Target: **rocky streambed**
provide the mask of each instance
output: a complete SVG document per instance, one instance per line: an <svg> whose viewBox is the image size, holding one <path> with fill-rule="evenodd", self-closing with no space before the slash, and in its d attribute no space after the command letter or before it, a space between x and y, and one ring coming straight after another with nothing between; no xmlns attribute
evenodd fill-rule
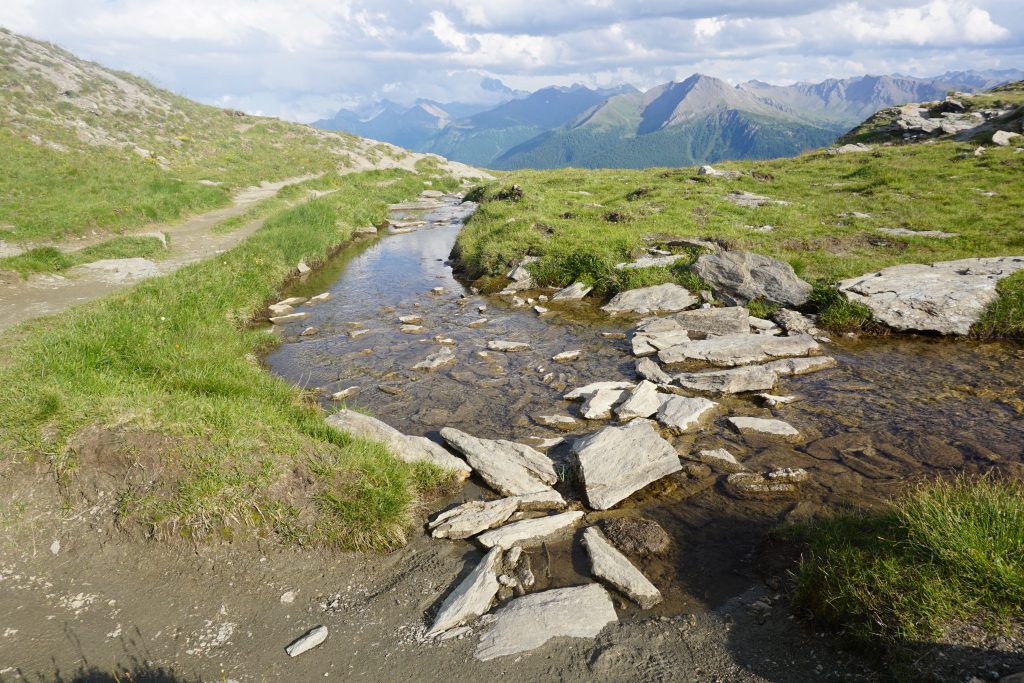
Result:
<svg viewBox="0 0 1024 683"><path fill-rule="evenodd" d="M602 310L582 299L585 286L558 292L534 289L524 268L513 272L506 296L483 297L455 279L448 257L462 223L475 207L428 191L418 201L396 206L386 236L352 246L287 292L301 315L281 309L278 328L286 342L266 360L275 373L320 393L335 425L388 440L402 456L434 460L470 475L460 496L439 506L423 526L433 543L463 544L469 571L440 593L428 611L410 615L420 640L479 637L475 657L486 661L542 647L551 636L594 637L607 622L714 610L764 578L772 585L780 577L755 569L755 551L773 525L844 505L877 505L917 480L1000 468L1021 473L1024 438L1024 348L1010 343L944 342L936 338L827 339L800 315L782 317L779 324L751 317L741 307L701 308L698 298L667 285L618 297ZM367 411L379 422L343 407Z"/></svg>

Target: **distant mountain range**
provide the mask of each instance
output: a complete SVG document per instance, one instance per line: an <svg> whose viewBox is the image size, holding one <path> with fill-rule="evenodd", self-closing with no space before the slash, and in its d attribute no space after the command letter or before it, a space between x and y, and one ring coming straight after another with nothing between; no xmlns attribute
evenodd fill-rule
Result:
<svg viewBox="0 0 1024 683"><path fill-rule="evenodd" d="M488 81L489 90L503 92L509 98L496 106L418 100L411 108L386 101L361 111L340 110L333 118L314 122L315 127L345 131L483 167L498 169L576 167L615 167L682 166L731 159L769 158L796 154L804 150L824 146L877 111L901 103L941 99L949 90L976 91L1024 78L1024 70L950 72L930 79L898 75L869 76L778 86L752 80L735 86L713 77L696 74L683 81L663 84L643 92L631 86L594 90L581 85L545 88L529 94L510 90L498 81Z"/></svg>

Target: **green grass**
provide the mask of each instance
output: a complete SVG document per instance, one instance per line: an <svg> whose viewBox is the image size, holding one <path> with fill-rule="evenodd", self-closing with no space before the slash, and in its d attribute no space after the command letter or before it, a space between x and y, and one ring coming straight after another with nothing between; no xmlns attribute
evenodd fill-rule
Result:
<svg viewBox="0 0 1024 683"><path fill-rule="evenodd" d="M294 542L352 548L389 548L401 542L420 492L441 485L446 478L434 469L401 464L379 444L352 438L326 426L321 410L298 390L265 372L255 359L277 342L270 333L247 326L252 317L280 293L278 288L301 258L315 264L360 226L383 220L387 204L413 196L421 190L423 177L395 170L332 178L340 191L270 216L258 232L229 252L56 317L27 323L7 336L0 381L7 389L0 401L0 458L44 459L67 485L90 477L93 463L80 461L75 437L91 424L170 435L170 445L136 454L143 480L128 479L118 494L120 520L165 535L176 534L194 538L233 536L243 530L277 535ZM435 179L435 188L452 189L454 182Z"/></svg>
<svg viewBox="0 0 1024 683"><path fill-rule="evenodd" d="M840 514L784 531L805 549L797 572L796 603L823 622L838 627L863 644L881 643L896 645L939 638L944 629L956 621L982 620L991 628L1024 616L1024 484L1018 481L972 480L962 479L951 483L938 482L925 485L881 512Z"/></svg>
<svg viewBox="0 0 1024 683"><path fill-rule="evenodd" d="M0 270L13 270L25 277L32 273L53 272L60 272L79 265L105 259L118 259L138 257L145 258L158 258L166 254L166 249L160 239L154 237L120 236L73 252L63 252L53 247L42 247L28 250L17 256L0 259Z"/></svg>
<svg viewBox="0 0 1024 683"><path fill-rule="evenodd" d="M530 268L542 285L564 286L579 278L595 285L600 294L609 295L626 286L672 281L691 286L686 268L621 275L613 266L642 254L646 235L668 234L718 240L735 249L746 249L787 261L801 277L822 285L901 263L939 261L970 257L1024 254L1024 156L1009 148L992 148L980 158L972 155L973 146L944 141L936 144L880 148L870 153L837 155L816 152L789 159L721 164L722 168L744 171L738 180L696 178L696 169L518 171L506 173L482 192L491 199L501 187L519 184L525 193L520 202L486 200L458 239L457 252L472 277L502 275L527 252L540 258ZM750 191L790 203L752 208L737 207L722 198L732 190ZM883 227L901 227L913 230L941 230L958 234L949 240L894 236L878 232ZM629 196L641 187L651 191L631 201ZM773 225L771 232L756 232L752 227ZM611 213L620 214L625 220L609 222ZM851 217L852 212L871 214L869 218Z"/></svg>
<svg viewBox="0 0 1024 683"><path fill-rule="evenodd" d="M1024 272L1019 272L998 282L997 289L1000 296L990 307L983 317L972 329L972 333L976 336L984 338L1007 336L1024 339Z"/></svg>

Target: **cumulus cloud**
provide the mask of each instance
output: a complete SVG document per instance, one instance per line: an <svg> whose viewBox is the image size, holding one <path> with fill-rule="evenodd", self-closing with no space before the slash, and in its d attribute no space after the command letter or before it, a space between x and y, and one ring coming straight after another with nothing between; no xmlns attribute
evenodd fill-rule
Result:
<svg viewBox="0 0 1024 683"><path fill-rule="evenodd" d="M340 107L384 97L406 102L422 97L440 100L491 101L498 95L480 82L495 78L521 90L579 82L600 88L627 82L644 88L699 71L737 82L753 78L779 83L869 73L937 74L949 69L1024 67L1024 16L1017 0L691 0L647 0L641 3L621 0L361 0L4 0L0 5L0 25L56 42L86 57L154 79L163 86L204 101L300 120L319 118Z"/></svg>

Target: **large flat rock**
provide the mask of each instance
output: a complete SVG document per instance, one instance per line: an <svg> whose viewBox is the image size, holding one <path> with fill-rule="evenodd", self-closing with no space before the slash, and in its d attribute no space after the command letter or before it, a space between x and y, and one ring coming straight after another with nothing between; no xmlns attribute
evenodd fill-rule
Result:
<svg viewBox="0 0 1024 683"><path fill-rule="evenodd" d="M488 611L500 587L498 579L498 572L503 550L494 546L470 573L444 600L434 621L426 636L431 637L464 624L475 619Z"/></svg>
<svg viewBox="0 0 1024 683"><path fill-rule="evenodd" d="M647 485L682 468L677 453L671 444L659 435L652 422L644 419L636 419L622 427L607 427L574 443L573 450L579 471L580 479L590 507L603 510L611 507Z"/></svg>
<svg viewBox="0 0 1024 683"><path fill-rule="evenodd" d="M528 546L560 533L575 526L582 520L584 513L579 511L570 511L553 515L517 521L486 532L476 537L476 540L486 547L498 547L509 549L515 545Z"/></svg>
<svg viewBox="0 0 1024 683"><path fill-rule="evenodd" d="M780 337L764 335L754 335L747 333L712 337L702 340L689 341L661 350L658 355L660 361L667 364L676 364L691 361L702 361L718 366L730 367L764 362L780 358L806 356L816 353L821 349L818 342L808 335L800 335Z"/></svg>
<svg viewBox="0 0 1024 683"><path fill-rule="evenodd" d="M684 310L697 304L698 300L684 287L670 283L624 291L615 296L609 303L602 307L603 311L613 315L623 314L640 315L663 313L670 313Z"/></svg>
<svg viewBox="0 0 1024 683"><path fill-rule="evenodd" d="M402 461L411 463L421 461L429 462L447 470L453 471L462 479L468 478L471 468L464 461L450 453L440 446L423 437L415 437L406 435L377 419L349 409L342 409L326 419L327 424L358 437L381 441Z"/></svg>
<svg viewBox="0 0 1024 683"><path fill-rule="evenodd" d="M907 264L889 267L873 273L841 281L838 288L851 300L866 305L875 318L893 329L903 331L932 331L944 334L966 335L987 309L998 297L996 286L1000 280L1024 268L1024 255L987 258L972 258L932 264Z"/></svg>
<svg viewBox="0 0 1024 683"><path fill-rule="evenodd" d="M482 637L475 654L477 660L486 661L533 650L558 637L595 638L607 624L617 621L614 606L607 591L597 583L582 586L556 589L528 595L510 601L489 618L490 628Z"/></svg>
<svg viewBox="0 0 1024 683"><path fill-rule="evenodd" d="M760 299L771 303L799 307L809 300L812 289L811 285L799 278L788 263L747 251L728 251L715 254L702 254L692 266L692 271L709 283L715 290L738 303L744 303Z"/></svg>
<svg viewBox="0 0 1024 683"><path fill-rule="evenodd" d="M551 461L548 457L528 446L507 440L490 440L477 438L453 428L448 427L441 430L441 435L453 448L464 456L466 460L491 487L504 495L519 495L548 490L558 479Z"/></svg>
<svg viewBox="0 0 1024 683"><path fill-rule="evenodd" d="M662 600L661 592L620 552L611 545L597 527L589 527L583 533L582 544L588 554L593 575L610 585L633 600L644 609L649 609Z"/></svg>
<svg viewBox="0 0 1024 683"><path fill-rule="evenodd" d="M673 380L674 384L684 389L715 394L732 394L755 391L764 391L771 390L777 384L778 376L772 369L756 365L716 371L677 374Z"/></svg>
<svg viewBox="0 0 1024 683"><path fill-rule="evenodd" d="M699 309L677 313L671 319L678 324L680 328L696 334L709 335L720 335L744 333L749 331L750 323L748 310L742 306Z"/></svg>

